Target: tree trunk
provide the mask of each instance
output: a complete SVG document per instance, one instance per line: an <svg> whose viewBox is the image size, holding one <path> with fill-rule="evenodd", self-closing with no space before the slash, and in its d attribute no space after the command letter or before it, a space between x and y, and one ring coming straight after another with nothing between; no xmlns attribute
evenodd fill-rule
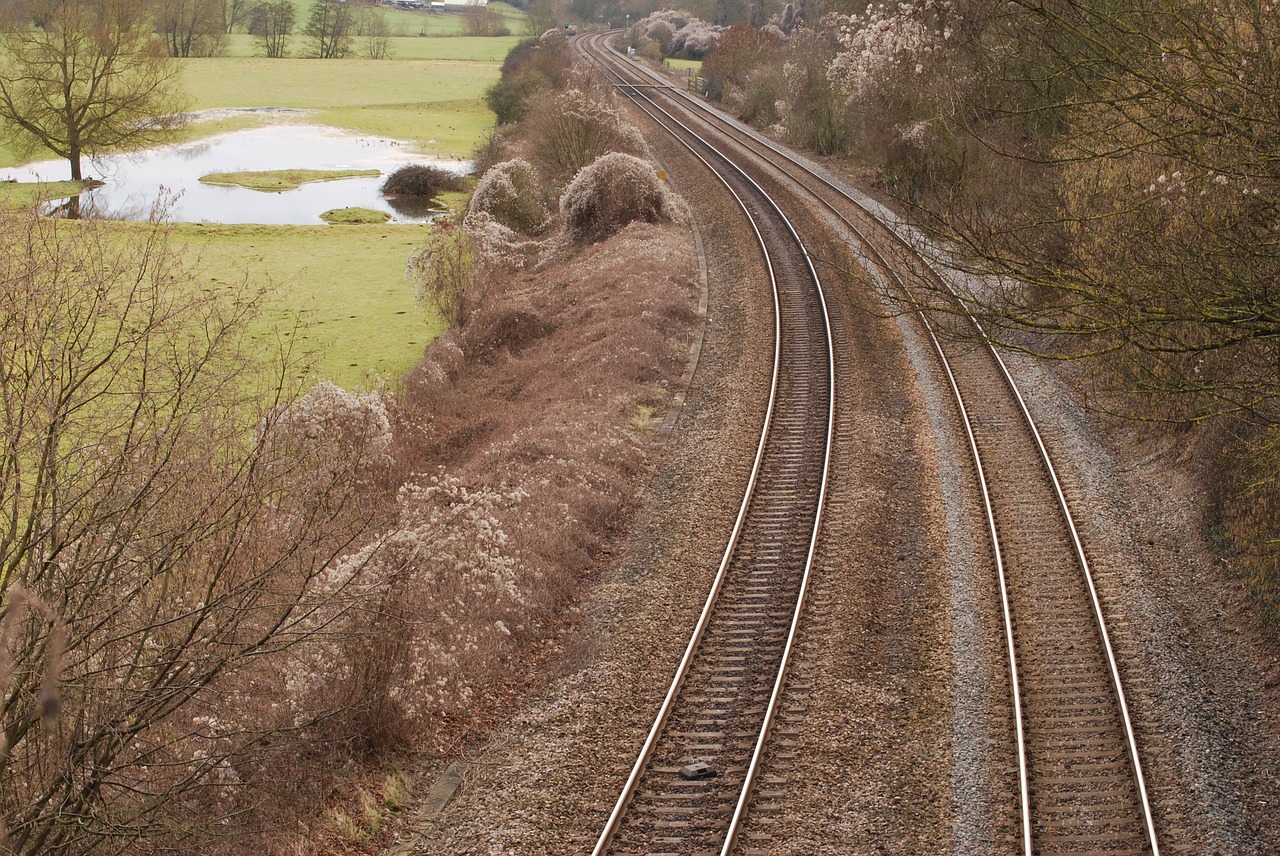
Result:
<svg viewBox="0 0 1280 856"><path fill-rule="evenodd" d="M70 146L70 152L68 156L71 169L71 179L74 181L80 181L83 179L81 163L81 150L78 142L72 142Z"/></svg>

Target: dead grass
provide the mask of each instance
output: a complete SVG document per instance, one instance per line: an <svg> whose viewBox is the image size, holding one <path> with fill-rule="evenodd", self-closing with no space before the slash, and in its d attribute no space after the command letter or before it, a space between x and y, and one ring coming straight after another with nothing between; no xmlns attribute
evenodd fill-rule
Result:
<svg viewBox="0 0 1280 856"><path fill-rule="evenodd" d="M633 424L638 408L665 409L685 359L689 333L695 321L694 263L686 234L676 227L634 224L614 237L537 273L515 274L489 292L495 296L461 329L445 335L406 379L400 401L403 429L397 430L396 459L410 471L429 472L441 467L465 483L522 489L530 498L508 510L502 522L516 566L524 611L513 633L516 646L536 644L575 596L603 550L623 532L649 459L648 437ZM488 680L493 688L518 675L497 673Z"/></svg>

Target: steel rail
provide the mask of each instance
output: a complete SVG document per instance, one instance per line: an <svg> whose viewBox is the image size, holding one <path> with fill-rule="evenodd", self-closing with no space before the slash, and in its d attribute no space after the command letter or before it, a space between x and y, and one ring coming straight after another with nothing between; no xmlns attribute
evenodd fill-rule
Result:
<svg viewBox="0 0 1280 856"><path fill-rule="evenodd" d="M1159 856L1160 848L1133 723L1118 664L1093 575L1075 519L1043 437L1008 366L984 328L966 307L964 298L930 260L924 257L890 224L857 199L774 144L744 132L708 106L679 89L649 69L633 63L634 69L665 85L666 94L677 97L751 141L738 143L751 150L754 143L792 164L855 207L901 247L923 263L932 280L943 287L955 300L989 350L1015 399L1043 463L1086 584L1097 631L1106 654L1107 666L1139 795L1143 825L1153 856ZM916 311L939 355L960 410L972 456L980 476L984 507L993 541L1006 630L1006 645L1009 653L1018 737L1019 785L1022 808L1023 851L1028 856L1033 853L1026 752L1008 589L983 467L967 410L947 357L923 309ZM788 175L840 220L861 240L865 248L877 258L879 266L895 279L900 290L908 293L905 281L860 229L825 199L788 173Z"/></svg>
<svg viewBox="0 0 1280 856"><path fill-rule="evenodd" d="M775 404L780 372L781 315L777 281L765 241L743 200L720 171L648 109L638 104L658 125L666 130L708 168L729 191L747 216L764 256L769 272L775 310L774 366L767 412L751 475L732 533L701 615L662 706L624 788L593 851L594 856L603 854L622 821L659 736L666 724L695 652L705 632L742 530L762 462ZM819 297L827 346L828 386L827 422L819 493L799 591L773 688L721 852L727 856L735 845L763 757L764 749L779 706L805 603L819 536L829 477L835 408L834 352L825 295L811 258L794 227L764 190L739 168L721 154L723 161L766 200L786 228L802 254ZM646 97L651 107L664 113L668 119L713 152L715 147Z"/></svg>

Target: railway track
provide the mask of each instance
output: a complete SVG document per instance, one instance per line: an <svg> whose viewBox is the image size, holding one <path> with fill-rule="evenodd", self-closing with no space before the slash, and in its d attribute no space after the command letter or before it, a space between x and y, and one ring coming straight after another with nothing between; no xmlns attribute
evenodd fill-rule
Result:
<svg viewBox="0 0 1280 856"><path fill-rule="evenodd" d="M709 146L715 146L796 210L815 210L858 245L869 269L885 287L921 307L918 315L938 354L972 458L1002 604L1016 774L1006 785L1016 807L1019 848L1023 853L1160 853L1138 745L1102 605L1072 513L1046 447L1007 367L959 302L939 308L938 295L954 295L948 282L871 205L846 192L826 175L711 110L649 70L606 51L598 35L583 40L595 61L608 68L620 90L667 117L666 123L697 127Z"/></svg>
<svg viewBox="0 0 1280 856"><path fill-rule="evenodd" d="M774 365L768 411L743 501L707 602L666 697L594 852L604 853L729 851L733 849L777 708L805 596L819 530L829 467L835 392L831 335L821 283L798 236L767 194L691 131L656 113L653 117L719 176L753 225L769 275L775 306Z"/></svg>

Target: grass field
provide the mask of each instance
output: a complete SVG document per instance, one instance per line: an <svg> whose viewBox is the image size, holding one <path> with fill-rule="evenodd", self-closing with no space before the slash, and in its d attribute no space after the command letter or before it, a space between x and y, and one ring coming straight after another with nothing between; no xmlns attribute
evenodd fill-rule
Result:
<svg viewBox="0 0 1280 856"><path fill-rule="evenodd" d="M62 181L43 184L24 182L20 183L8 182L0 182L0 204L21 208L28 208L46 200L66 197L83 189L85 182L69 181Z"/></svg>
<svg viewBox="0 0 1280 856"><path fill-rule="evenodd" d="M696 75L700 73L702 65L702 60L688 60L671 58L667 58L662 61L669 68L679 71L691 71Z"/></svg>
<svg viewBox="0 0 1280 856"><path fill-rule="evenodd" d="M461 36L467 33L467 22L462 14L449 13L445 14L385 8L380 10L385 17L394 36ZM490 2L487 7L503 16L507 29L513 34L519 35L522 31L525 18L521 11L506 3ZM312 0L293 0L296 12L296 29L300 32L307 22ZM292 51L302 51L303 36L292 37Z"/></svg>
<svg viewBox="0 0 1280 856"><path fill-rule="evenodd" d="M390 54L385 61L391 62L411 60L452 60L482 62L500 62L512 45L519 41L519 36L491 37L476 37L459 34L445 36L413 33L405 36L392 36L389 42ZM228 37L223 56L211 59L266 58L260 39L238 32ZM307 59L311 62L321 62L306 57L306 39L301 36L290 37L286 59ZM366 58L364 39L356 37L353 41L353 53L344 62ZM395 14L412 14L387 11L388 16ZM195 61L205 58L190 58Z"/></svg>
<svg viewBox="0 0 1280 856"><path fill-rule="evenodd" d="M426 345L442 330L442 323L417 305L403 274L407 257L424 239L428 225L269 226L175 224L173 234L175 244L185 246L201 272L198 281L215 285L248 279L255 284L272 286L271 303L262 320L261 334L267 335L273 327L288 332L296 318L305 323L296 345L317 357L316 373L348 388L372 384L378 375L393 383L419 359Z"/></svg>
<svg viewBox="0 0 1280 856"><path fill-rule="evenodd" d="M306 183L329 181L355 177L376 177L380 174L378 170L324 170L295 169L220 173L211 173L201 177L200 182L222 186L237 186L264 192L279 192L295 189Z"/></svg>
<svg viewBox="0 0 1280 856"><path fill-rule="evenodd" d="M483 101L484 91L498 79L500 59L487 61L447 59L387 60L324 60L221 57L183 60L183 79L193 110L236 107L289 107L316 111L310 121L413 142L429 154L467 158L484 131L493 125L493 115ZM464 39L420 39L411 41L447 43ZM488 39L508 46L515 43L510 39Z"/></svg>

